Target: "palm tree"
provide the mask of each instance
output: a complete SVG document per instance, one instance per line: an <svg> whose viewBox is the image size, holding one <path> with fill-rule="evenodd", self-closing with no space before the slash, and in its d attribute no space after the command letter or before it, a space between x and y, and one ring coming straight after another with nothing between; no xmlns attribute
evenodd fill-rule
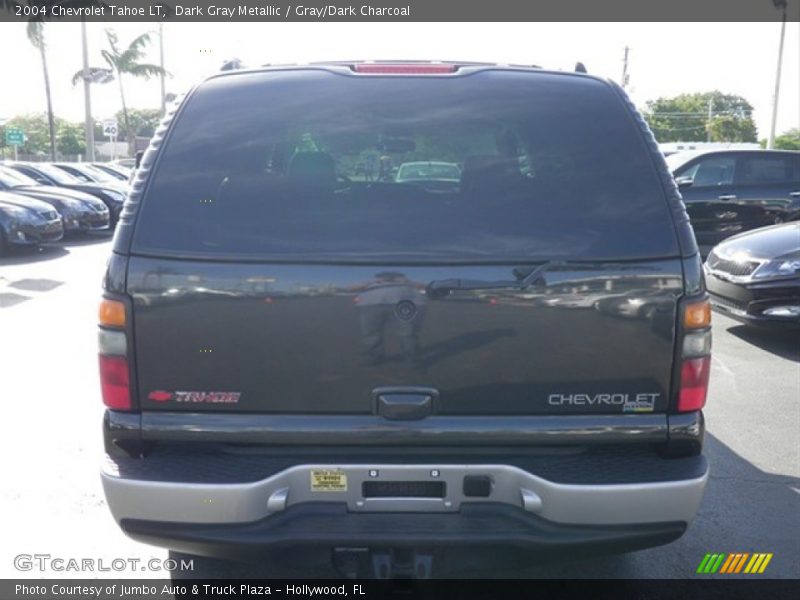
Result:
<svg viewBox="0 0 800 600"><path fill-rule="evenodd" d="M44 79L47 108L50 144L50 158L53 162L56 158L55 123L52 102L48 67L46 55L46 46L44 32L44 22L32 20L27 23L27 36L32 45L39 50L41 59Z"/></svg>
<svg viewBox="0 0 800 600"><path fill-rule="evenodd" d="M146 47L150 42L150 33L145 33L135 38L124 50L120 47L117 34L111 29L105 30L109 48L101 52L103 58L114 73L118 83L124 119L124 124L129 147L132 152L135 133L131 129L125 98L123 82L123 75L128 75L149 80L149 78L168 74L163 68L154 64L140 62L144 56Z"/></svg>

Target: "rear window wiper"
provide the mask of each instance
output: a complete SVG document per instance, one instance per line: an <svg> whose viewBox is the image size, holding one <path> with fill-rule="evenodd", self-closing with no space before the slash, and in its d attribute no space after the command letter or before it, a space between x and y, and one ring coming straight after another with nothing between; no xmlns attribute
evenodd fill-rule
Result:
<svg viewBox="0 0 800 600"><path fill-rule="evenodd" d="M564 265L562 261L550 261L528 271L518 268L513 269L516 280L500 280L492 281L461 279L432 280L426 288L426 295L431 299L440 299L457 290L484 290L513 289L524 290L534 285L540 284L546 286L547 284L545 273L554 266Z"/></svg>

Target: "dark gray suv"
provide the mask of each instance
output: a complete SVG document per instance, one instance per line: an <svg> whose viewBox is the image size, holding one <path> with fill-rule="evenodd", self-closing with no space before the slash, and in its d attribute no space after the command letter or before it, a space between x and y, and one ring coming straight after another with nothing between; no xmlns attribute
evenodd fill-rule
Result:
<svg viewBox="0 0 800 600"><path fill-rule="evenodd" d="M482 564L495 554L486 550L512 548L522 555L573 547L628 550L671 542L684 532L700 505L707 477L702 414L709 374L710 318L699 253L677 188L643 120L617 85L588 75L501 66L431 63L367 63L268 68L219 74L198 85L166 119L143 158L116 232L100 313L100 363L108 459L103 477L109 507L124 532L137 539L188 553L227 557L260 556L297 547L308 564L348 564L347 573L427 576L449 555L480 551ZM397 178L399 166L407 163L457 164L453 181Z"/></svg>

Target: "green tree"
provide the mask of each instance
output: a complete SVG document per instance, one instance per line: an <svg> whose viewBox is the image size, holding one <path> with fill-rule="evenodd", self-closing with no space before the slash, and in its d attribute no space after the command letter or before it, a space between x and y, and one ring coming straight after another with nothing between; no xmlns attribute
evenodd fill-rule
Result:
<svg viewBox="0 0 800 600"><path fill-rule="evenodd" d="M708 126L711 136L711 141L740 142L755 142L757 139L757 133L755 125L751 118L742 119L732 115L725 115L721 116L713 116Z"/></svg>
<svg viewBox="0 0 800 600"><path fill-rule="evenodd" d="M85 155L86 149L84 125L74 123L62 122L58 128L57 136L59 151L65 155Z"/></svg>
<svg viewBox="0 0 800 600"><path fill-rule="evenodd" d="M123 76L130 76L147 80L168 73L158 65L142 62L145 54L145 50L151 39L149 32L139 35L125 48L121 47L117 34L112 29L105 29L109 49L101 50L101 55L112 71L118 83L122 108L122 122L124 126L124 131L131 153L133 149L135 133L132 119L126 103L124 89ZM78 71L72 78L73 86L82 79L82 71Z"/></svg>
<svg viewBox="0 0 800 600"><path fill-rule="evenodd" d="M46 52L46 44L44 30L44 22L32 20L27 23L27 36L32 45L39 51L42 67L45 89L48 123L49 145L49 154L51 160L55 160L56 154L56 128L55 119L52 106L52 100L49 73Z"/></svg>
<svg viewBox="0 0 800 600"><path fill-rule="evenodd" d="M16 116L8 121L4 127L18 128L22 130L25 136L25 143L19 147L19 152L23 154L49 154L50 145L49 126L49 119L45 113L34 113L25 115ZM59 124L60 120L54 117L54 127Z"/></svg>
<svg viewBox="0 0 800 600"><path fill-rule="evenodd" d="M710 137L710 141L729 142L755 142L757 138L756 128L752 118L753 106L741 96L713 92L684 94L669 98L661 98L648 102L644 115L659 142L704 141ZM712 119L708 118L710 104Z"/></svg>
<svg viewBox="0 0 800 600"><path fill-rule="evenodd" d="M128 118L133 136L152 137L161 119L160 109L128 109ZM124 122L124 114L120 110L115 116L118 122ZM123 138L127 141L127 135Z"/></svg>
<svg viewBox="0 0 800 600"><path fill-rule="evenodd" d="M0 129L0 135L4 135L4 128L9 127L18 128L22 130L25 136L25 143L18 149L21 154L42 155L49 154L49 124L47 116L43 113L34 113L14 117L5 123L4 127ZM56 158L62 155L71 155L85 154L86 148L84 137L84 127L82 123L72 123L55 116L54 121L58 151ZM4 144L4 139L0 139L0 144ZM7 148L4 154L9 154Z"/></svg>
<svg viewBox="0 0 800 600"><path fill-rule="evenodd" d="M134 139L137 136L148 137L152 137L161 118L159 109L128 109L129 122L134 133ZM102 122L99 121L95 123L95 140L106 140L108 139L103 131ZM124 127L120 127L118 131L117 141L122 142L127 142L129 141ZM124 124L124 113L120 110L113 116L119 124Z"/></svg>
<svg viewBox="0 0 800 600"><path fill-rule="evenodd" d="M108 49L102 50L101 54L111 70L119 88L119 96L122 103L122 110L117 113L117 122L121 122L123 126L118 139L128 141L129 148L133 151L134 140L140 130L150 131L152 118L149 110L129 110L125 98L125 87L123 83L123 76L139 77L146 80L168 73L157 65L141 62L144 57L145 49L150 42L150 33L144 33L136 38L125 48L121 47L116 33L110 29L106 29L106 38L108 42ZM82 69L72 76L72 85L76 85L83 77ZM95 137L103 137L101 133Z"/></svg>
<svg viewBox="0 0 800 600"><path fill-rule="evenodd" d="M800 151L800 128L793 128L776 137L774 143L774 149L793 150ZM762 145L766 146L766 140L763 140Z"/></svg>

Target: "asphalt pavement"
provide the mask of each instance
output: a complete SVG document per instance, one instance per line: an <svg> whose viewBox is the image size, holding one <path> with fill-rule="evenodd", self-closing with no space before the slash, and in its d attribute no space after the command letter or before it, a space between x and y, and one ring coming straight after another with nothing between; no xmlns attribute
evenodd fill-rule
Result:
<svg viewBox="0 0 800 600"><path fill-rule="evenodd" d="M166 560L169 552L132 541L120 532L106 508L98 474L102 457L101 408L96 359L96 311L104 265L110 251L108 234L101 234L0 258L0 391L3 403L3 432L0 438L4 483L0 490L0 577L159 577L167 571L145 571L149 559ZM766 573L772 577L800 577L800 334L753 330L715 313L712 377L706 413L707 425L706 451L711 467L710 479L698 517L683 537L669 545L625 555L554 561L498 572L470 572L472 576L592 578L696 578L695 570L706 552L767 552L775 554ZM252 577L298 576L275 565L230 565L195 558L191 577L237 576ZM59 558L93 559L94 570L64 571L15 568L15 556L39 554ZM121 570L98 571L115 559L123 559L129 565ZM133 569L129 559L142 561Z"/></svg>

